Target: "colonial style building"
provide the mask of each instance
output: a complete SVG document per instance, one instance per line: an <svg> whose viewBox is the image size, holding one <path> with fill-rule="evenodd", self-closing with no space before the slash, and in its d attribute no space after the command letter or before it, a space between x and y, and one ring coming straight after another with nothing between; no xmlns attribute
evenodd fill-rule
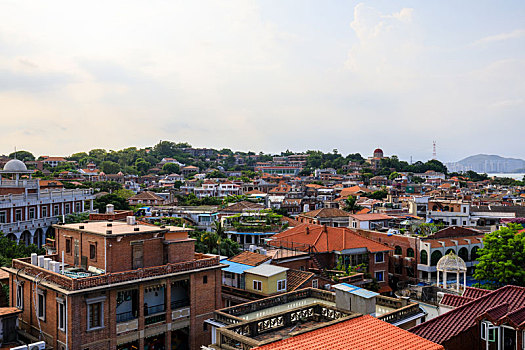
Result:
<svg viewBox="0 0 525 350"><path fill-rule="evenodd" d="M45 243L46 236L52 231L52 224L56 224L64 215L86 211L86 207L93 212L93 196L91 190L83 189L64 189L45 185L46 189L42 189L44 184L38 179L32 179L31 172L21 160L13 159L6 163L0 174L0 230L9 238L27 244L33 243L39 246Z"/></svg>
<svg viewBox="0 0 525 350"><path fill-rule="evenodd" d="M161 227L134 223L134 217L128 217L126 222L101 221L77 224L56 225L56 250L58 254L12 260L12 267L4 269L9 273L10 303L22 310L19 320L20 333L29 341L44 339L47 345L46 349L71 350L142 349L197 349L211 341L210 331L204 323L220 305L221 272L219 258L195 253L193 239L188 238L188 229L176 227Z"/></svg>

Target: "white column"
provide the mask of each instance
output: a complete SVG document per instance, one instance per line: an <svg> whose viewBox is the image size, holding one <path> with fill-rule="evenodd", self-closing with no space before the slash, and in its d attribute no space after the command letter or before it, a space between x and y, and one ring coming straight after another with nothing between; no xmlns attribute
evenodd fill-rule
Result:
<svg viewBox="0 0 525 350"><path fill-rule="evenodd" d="M466 279L467 275L466 277L466 271L463 272L464 282L464 290L465 290L467 285L466 284Z"/></svg>
<svg viewBox="0 0 525 350"><path fill-rule="evenodd" d="M444 274L443 277L443 288L446 289L447 287L447 271L444 271L443 274Z"/></svg>
<svg viewBox="0 0 525 350"><path fill-rule="evenodd" d="M94 204L92 199L91 201L90 199L90 211L93 211L93 204Z"/></svg>
<svg viewBox="0 0 525 350"><path fill-rule="evenodd" d="M440 271L438 269L437 272L437 282L436 286L439 287L439 275Z"/></svg>
<svg viewBox="0 0 525 350"><path fill-rule="evenodd" d="M457 291L459 294L460 288L460 272L458 269L457 274Z"/></svg>

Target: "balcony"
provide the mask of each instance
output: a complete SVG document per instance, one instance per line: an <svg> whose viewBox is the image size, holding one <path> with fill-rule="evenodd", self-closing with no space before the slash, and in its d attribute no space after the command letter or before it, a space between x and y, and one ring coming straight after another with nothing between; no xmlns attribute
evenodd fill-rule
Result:
<svg viewBox="0 0 525 350"><path fill-rule="evenodd" d="M10 223L0 223L0 231L6 233L6 234L14 232L20 232L26 230L35 230L39 228L43 228L48 227L58 222L58 217L48 217L46 218L36 219L21 221Z"/></svg>
<svg viewBox="0 0 525 350"><path fill-rule="evenodd" d="M116 284L125 282L138 280L151 277L188 272L201 269L218 267L220 266L219 257L211 257L204 254L195 253L195 260L152 267L114 273L108 273L84 277L80 275L76 278L69 277L60 273L50 271L38 266L31 264L31 258L14 259L12 262L12 269L14 274L19 269L24 270L20 272L30 276L35 276L39 275L47 281L55 284L67 290L80 290L90 288L101 287L110 284ZM58 254L53 254L45 256L55 261L59 261Z"/></svg>

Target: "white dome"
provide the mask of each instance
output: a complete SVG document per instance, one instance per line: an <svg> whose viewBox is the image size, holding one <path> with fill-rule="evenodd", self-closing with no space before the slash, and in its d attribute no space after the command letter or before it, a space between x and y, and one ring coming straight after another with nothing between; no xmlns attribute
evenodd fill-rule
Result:
<svg viewBox="0 0 525 350"><path fill-rule="evenodd" d="M467 270L466 265L463 259L457 255L451 252L441 258L438 262L436 267L438 271L455 272L461 272Z"/></svg>
<svg viewBox="0 0 525 350"><path fill-rule="evenodd" d="M28 172L26 165L21 161L17 159L14 159L9 161L4 165L3 172L19 173L20 172Z"/></svg>

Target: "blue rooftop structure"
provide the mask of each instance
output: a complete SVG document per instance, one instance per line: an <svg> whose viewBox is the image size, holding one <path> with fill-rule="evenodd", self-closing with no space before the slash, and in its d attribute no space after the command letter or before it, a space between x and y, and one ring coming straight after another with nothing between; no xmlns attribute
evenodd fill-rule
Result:
<svg viewBox="0 0 525 350"><path fill-rule="evenodd" d="M341 284L334 285L333 288L341 290L367 299L378 296L379 294L375 292L359 287L346 283L339 283Z"/></svg>
<svg viewBox="0 0 525 350"><path fill-rule="evenodd" d="M247 270L253 268L254 266L247 265L245 264L237 263L229 261L226 259L220 261L221 263L229 265L229 266L222 269L223 271L238 274L243 274L245 270Z"/></svg>

